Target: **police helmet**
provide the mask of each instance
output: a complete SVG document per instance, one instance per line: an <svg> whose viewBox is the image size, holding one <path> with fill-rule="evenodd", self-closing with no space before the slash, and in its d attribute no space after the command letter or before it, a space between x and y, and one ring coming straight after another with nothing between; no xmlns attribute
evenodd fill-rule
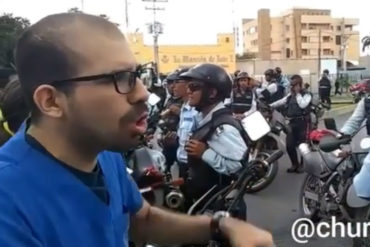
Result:
<svg viewBox="0 0 370 247"><path fill-rule="evenodd" d="M229 74L225 70L225 69L218 65L214 64L206 63L202 63L204 64L199 64L195 66L188 71L180 75L180 77L186 80L196 80L204 83L205 87L215 88L217 91L218 98L222 100L230 96L232 88L232 80Z"/></svg>

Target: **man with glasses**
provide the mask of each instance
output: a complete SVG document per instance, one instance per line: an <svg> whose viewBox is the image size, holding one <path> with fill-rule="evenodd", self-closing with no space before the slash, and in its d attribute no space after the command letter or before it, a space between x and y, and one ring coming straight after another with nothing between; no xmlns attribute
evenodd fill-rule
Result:
<svg viewBox="0 0 370 247"><path fill-rule="evenodd" d="M174 243L207 242L213 232L220 231L229 237L234 246L271 246L271 235L242 222L229 218L191 217L167 212L149 205L142 198L135 184L127 173L120 153L135 147L146 130L147 106L148 93L140 79L140 71L125 38L115 25L99 17L82 14L58 14L44 18L26 30L16 45L16 66L23 91L31 108L31 116L26 125L0 149L0 247L70 247L74 246L105 247L127 247L129 226L132 239L147 242L170 244Z"/></svg>

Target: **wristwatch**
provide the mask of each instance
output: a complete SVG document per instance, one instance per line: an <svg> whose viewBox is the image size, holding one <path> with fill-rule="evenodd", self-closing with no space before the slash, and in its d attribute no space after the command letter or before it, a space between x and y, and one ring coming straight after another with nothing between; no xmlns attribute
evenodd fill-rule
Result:
<svg viewBox="0 0 370 247"><path fill-rule="evenodd" d="M211 235L212 240L219 241L221 241L225 239L221 231L220 226L220 221L222 218L226 218L230 217L230 214L228 212L224 211L217 211L217 212L213 214L210 225Z"/></svg>

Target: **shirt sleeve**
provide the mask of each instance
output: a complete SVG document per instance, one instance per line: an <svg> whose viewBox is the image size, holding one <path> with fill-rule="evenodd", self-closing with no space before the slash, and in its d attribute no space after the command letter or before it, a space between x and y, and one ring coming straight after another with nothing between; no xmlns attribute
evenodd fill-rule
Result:
<svg viewBox="0 0 370 247"><path fill-rule="evenodd" d="M312 96L308 93L303 96L300 94L298 94L296 95L297 103L301 109L305 109L310 103L312 98Z"/></svg>
<svg viewBox="0 0 370 247"><path fill-rule="evenodd" d="M42 243L35 237L30 228L27 224L25 219L22 216L19 210L11 198L7 193L0 188L0 247L43 247Z"/></svg>
<svg viewBox="0 0 370 247"><path fill-rule="evenodd" d="M285 105L287 102L287 100L289 96L288 94L287 96L281 99L276 101L271 104L270 103L270 107L275 108Z"/></svg>
<svg viewBox="0 0 370 247"><path fill-rule="evenodd" d="M366 115L365 108L365 99L362 99L358 104L355 110L351 116L346 122L343 127L342 126L341 132L348 135L351 135L357 131L361 126L361 125L365 119Z"/></svg>
<svg viewBox="0 0 370 247"><path fill-rule="evenodd" d="M216 171L219 173L228 175L236 173L242 166L241 161L247 149L246 145L238 130L234 127L230 125L221 125L216 132L207 143L209 147L204 153L202 157L202 160L212 167Z"/></svg>

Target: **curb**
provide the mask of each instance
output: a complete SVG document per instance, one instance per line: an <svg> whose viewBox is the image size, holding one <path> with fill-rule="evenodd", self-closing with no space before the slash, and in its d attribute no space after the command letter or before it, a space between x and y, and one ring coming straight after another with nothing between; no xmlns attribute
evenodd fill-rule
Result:
<svg viewBox="0 0 370 247"><path fill-rule="evenodd" d="M327 118L331 118L342 115L352 112L356 108L357 104L353 104L353 105L346 106L335 109L325 112L324 116L322 117Z"/></svg>

